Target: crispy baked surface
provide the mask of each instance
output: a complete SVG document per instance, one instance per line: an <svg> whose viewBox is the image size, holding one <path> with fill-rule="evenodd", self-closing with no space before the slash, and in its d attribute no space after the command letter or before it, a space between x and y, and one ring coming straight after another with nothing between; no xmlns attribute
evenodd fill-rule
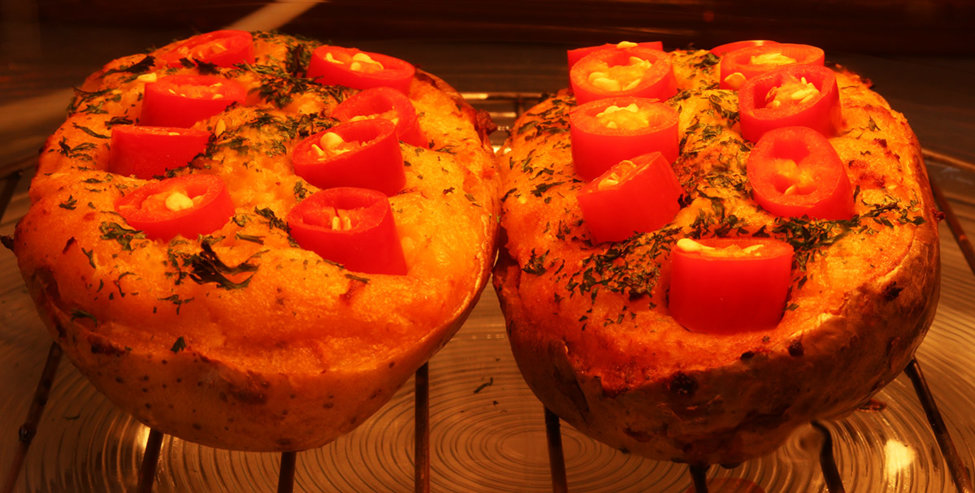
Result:
<svg viewBox="0 0 975 493"><path fill-rule="evenodd" d="M355 90L317 84L301 76L317 42L268 33L254 33L256 64L231 68L196 66L165 68L148 53L117 59L89 77L78 91L67 118L41 152L39 169L30 189L32 207L16 229L15 248L21 270L52 333L78 367L117 404L151 426L189 440L226 448L261 450L298 450L323 445L363 421L457 330L485 284L494 258L498 204L494 158L486 139L485 122L452 88L432 75L418 71L408 92L431 149L401 143L406 169L406 188L389 198L409 270L405 276L359 274L295 246L282 219L292 207L317 189L294 174L287 153L304 137L335 124L329 112ZM171 174L212 173L224 178L236 207L234 219L210 235L164 242L147 239L113 210L116 198L147 181L106 172L112 126L137 122L146 81L174 73L214 73L241 81L248 89L248 100L194 126L215 134L205 153Z"/></svg>
<svg viewBox="0 0 975 493"><path fill-rule="evenodd" d="M739 135L737 96L731 91L717 89L717 58L705 51L677 51L670 53L680 90L667 103L678 110L681 152L674 168L687 194L674 221L661 229L612 244L591 245L575 196L582 185L573 172L567 117L575 100L564 90L521 115L499 157L502 180L502 226L507 239L495 270L495 286L501 298L513 351L526 380L545 405L581 430L613 446L658 459L691 462L734 463L771 451L798 425L813 419L839 416L856 408L904 369L930 323L937 300L939 261L936 215L918 142L907 122L859 77L837 66L844 127L831 141L845 164L855 191L855 217L841 221L776 218L758 207L752 198L744 167L752 145ZM792 287L784 317L774 330L712 336L685 330L668 315L669 252L678 238L766 235L790 242L796 250Z"/></svg>

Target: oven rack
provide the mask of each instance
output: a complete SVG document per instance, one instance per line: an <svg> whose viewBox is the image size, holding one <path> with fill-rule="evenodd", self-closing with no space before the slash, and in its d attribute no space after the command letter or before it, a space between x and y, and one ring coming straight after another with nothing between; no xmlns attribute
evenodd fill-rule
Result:
<svg viewBox="0 0 975 493"><path fill-rule="evenodd" d="M52 386L62 355L60 347L53 342L50 347L28 411L15 437L0 437L0 444L12 439L18 443L12 462L0 465L0 493L13 493L46 405L51 395ZM904 371L909 378L950 476L959 493L975 493L971 472L959 452L916 356ZM415 373L414 384L413 485L415 493L428 493L430 489L430 411L429 366L425 364ZM478 110L487 112L499 127L490 137L495 149L499 148L516 117L545 95L533 92L464 92L463 97ZM565 493L569 492L560 418L544 407L543 415L552 493ZM931 179L931 186L937 204L971 272L975 275L975 250L953 208L935 179ZM29 177L36 162L36 156L0 164L0 218L2 218L23 180ZM812 426L822 437L819 455L820 467L828 493L842 493L846 491L833 454L833 442L830 430L820 422L812 422ZM152 492L164 435L156 430L149 430L139 471L138 492ZM281 452L278 472L277 489L278 493L291 493L295 487L295 465L298 451ZM975 164L924 148L923 155L929 167L936 164L975 173ZM707 473L712 464L687 464L687 470L694 493L708 493ZM5 238L4 245L11 246Z"/></svg>

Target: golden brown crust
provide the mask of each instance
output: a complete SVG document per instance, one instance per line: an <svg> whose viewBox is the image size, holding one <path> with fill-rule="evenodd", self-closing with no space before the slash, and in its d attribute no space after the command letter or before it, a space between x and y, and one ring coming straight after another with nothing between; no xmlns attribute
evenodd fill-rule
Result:
<svg viewBox="0 0 975 493"><path fill-rule="evenodd" d="M572 106L571 94L562 92L531 109L514 124L512 135L499 157L504 192L502 225L508 239L494 273L512 348L525 379L543 403L580 430L613 446L658 459L710 463L735 463L773 450L798 425L813 419L839 416L854 409L904 369L933 317L938 291L939 258L936 218L919 145L906 121L854 74L838 71L845 128L831 141L847 167L857 192L856 217L849 221L778 220L753 203L743 169L750 147L737 130L737 97L730 91L718 90L707 52L675 52L671 55L682 91L668 102L680 112L681 157L673 165L689 197L673 222L658 231L608 245L591 245L574 196L581 183L573 177L566 113ZM729 236L766 234L791 242L797 251L797 268L786 314L776 329L721 336L688 332L671 319L666 307L670 247L679 236Z"/></svg>
<svg viewBox="0 0 975 493"><path fill-rule="evenodd" d="M352 90L321 86L282 71L288 60L307 56L317 43L259 32L255 34L256 68L215 69L249 87L248 101L195 125L215 134L206 153L175 173L214 173L224 178L236 207L234 219L206 237L161 242L145 239L114 212L114 202L122 193L146 181L106 172L111 127L138 120L145 80L170 73L196 73L196 68L169 69L145 63L145 54L115 60L86 80L66 121L47 142L31 189L32 207L16 229L15 250L22 273L51 332L77 366L115 403L156 429L208 445L246 450L298 450L323 445L361 422L392 396L395 390L458 329L486 283L494 257L499 203L493 154L469 106L456 102L456 91L431 76L415 77L409 93L432 149L402 144L407 174L406 188L390 200L410 273L400 276L353 273L293 244L281 221L292 207L316 188L293 174L286 154L302 137L330 125L330 110ZM242 264L256 269L246 273L231 269Z"/></svg>

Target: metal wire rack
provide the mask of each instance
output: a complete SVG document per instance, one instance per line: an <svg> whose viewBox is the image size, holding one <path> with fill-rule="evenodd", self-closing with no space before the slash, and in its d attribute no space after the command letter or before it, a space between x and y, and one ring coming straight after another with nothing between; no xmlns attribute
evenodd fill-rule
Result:
<svg viewBox="0 0 975 493"><path fill-rule="evenodd" d="M57 399L58 395L51 395L52 385L62 354L58 344L51 344L28 411L15 437L0 437L0 443L16 439L17 449L11 462L0 466L0 493L14 493L26 458L48 400ZM923 410L945 465L959 493L975 493L971 473L957 447L922 371L921 365L915 358L905 370ZM413 486L416 493L425 493L431 490L430 443L430 408L429 367L425 364L416 373L414 380ZM468 92L463 95L476 108L488 112L500 128L491 137L496 147L500 145L515 118L543 95L536 93L493 93ZM560 418L544 408L544 421L552 492L569 492ZM29 176L35 163L34 156L0 165L0 218L4 215L22 180ZM949 201L936 182L931 180L936 201L953 236L970 270L975 274L975 251ZM829 493L840 493L846 491L833 454L833 441L829 428L815 421L812 425L822 436L818 462ZM138 492L152 492L164 434L151 429L147 437L138 477ZM294 491L297 451L281 453L278 472L277 491L283 493ZM709 490L706 476L711 464L689 464L686 469L695 493L705 493ZM975 165L926 149L924 156L929 165L933 163L975 173Z"/></svg>

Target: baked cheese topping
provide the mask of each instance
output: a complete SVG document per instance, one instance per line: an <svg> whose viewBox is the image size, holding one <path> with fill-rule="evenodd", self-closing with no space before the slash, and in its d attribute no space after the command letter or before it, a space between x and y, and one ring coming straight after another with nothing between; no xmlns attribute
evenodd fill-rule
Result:
<svg viewBox="0 0 975 493"><path fill-rule="evenodd" d="M319 144L313 144L312 148L320 159L325 159L331 157L337 156L352 150L352 146L336 133L332 132L326 132L319 140Z"/></svg>
<svg viewBox="0 0 975 493"><path fill-rule="evenodd" d="M601 125L607 128L614 129L634 130L643 128L649 125L649 116L647 110L641 110L636 103L632 103L623 107L615 105L611 105L601 112L596 115L596 118Z"/></svg>
<svg viewBox="0 0 975 493"><path fill-rule="evenodd" d="M194 205L193 199L181 192L172 192L165 200L165 204L168 209L175 212L192 208Z"/></svg>
<svg viewBox="0 0 975 493"><path fill-rule="evenodd" d="M350 71L364 72L368 73L381 71L385 68L382 63L372 58L367 53L359 52L352 56L348 63ZM326 61L337 64L344 64L345 62L339 59L335 58L331 52L327 52L325 56Z"/></svg>
<svg viewBox="0 0 975 493"><path fill-rule="evenodd" d="M794 104L805 104L812 100L820 94L818 88L804 77L798 80L790 76L790 79L780 85L770 89L766 96L766 107L771 108L777 108L783 105Z"/></svg>
<svg viewBox="0 0 975 493"><path fill-rule="evenodd" d="M750 63L754 65L784 65L797 63L796 59L787 56L779 52L770 52L750 57Z"/></svg>
<svg viewBox="0 0 975 493"><path fill-rule="evenodd" d="M603 62L596 64L588 76L589 82L600 89L614 92L631 90L640 84L646 71L650 69L652 63L648 60L637 57L631 56L626 64L613 65Z"/></svg>
<svg viewBox="0 0 975 493"><path fill-rule="evenodd" d="M722 248L718 248L705 245L689 238L682 238L676 241L676 247L686 252L700 253L707 256L724 258L735 257L755 257L760 256L760 250L765 246L761 244L755 244L743 248L737 245L730 245Z"/></svg>
<svg viewBox="0 0 975 493"><path fill-rule="evenodd" d="M740 72L735 72L725 77L724 82L730 87L735 90L736 90L746 81L746 77Z"/></svg>
<svg viewBox="0 0 975 493"><path fill-rule="evenodd" d="M614 166L609 174L600 180L597 186L597 190L605 190L615 188L628 177L636 166L631 160L624 160Z"/></svg>

